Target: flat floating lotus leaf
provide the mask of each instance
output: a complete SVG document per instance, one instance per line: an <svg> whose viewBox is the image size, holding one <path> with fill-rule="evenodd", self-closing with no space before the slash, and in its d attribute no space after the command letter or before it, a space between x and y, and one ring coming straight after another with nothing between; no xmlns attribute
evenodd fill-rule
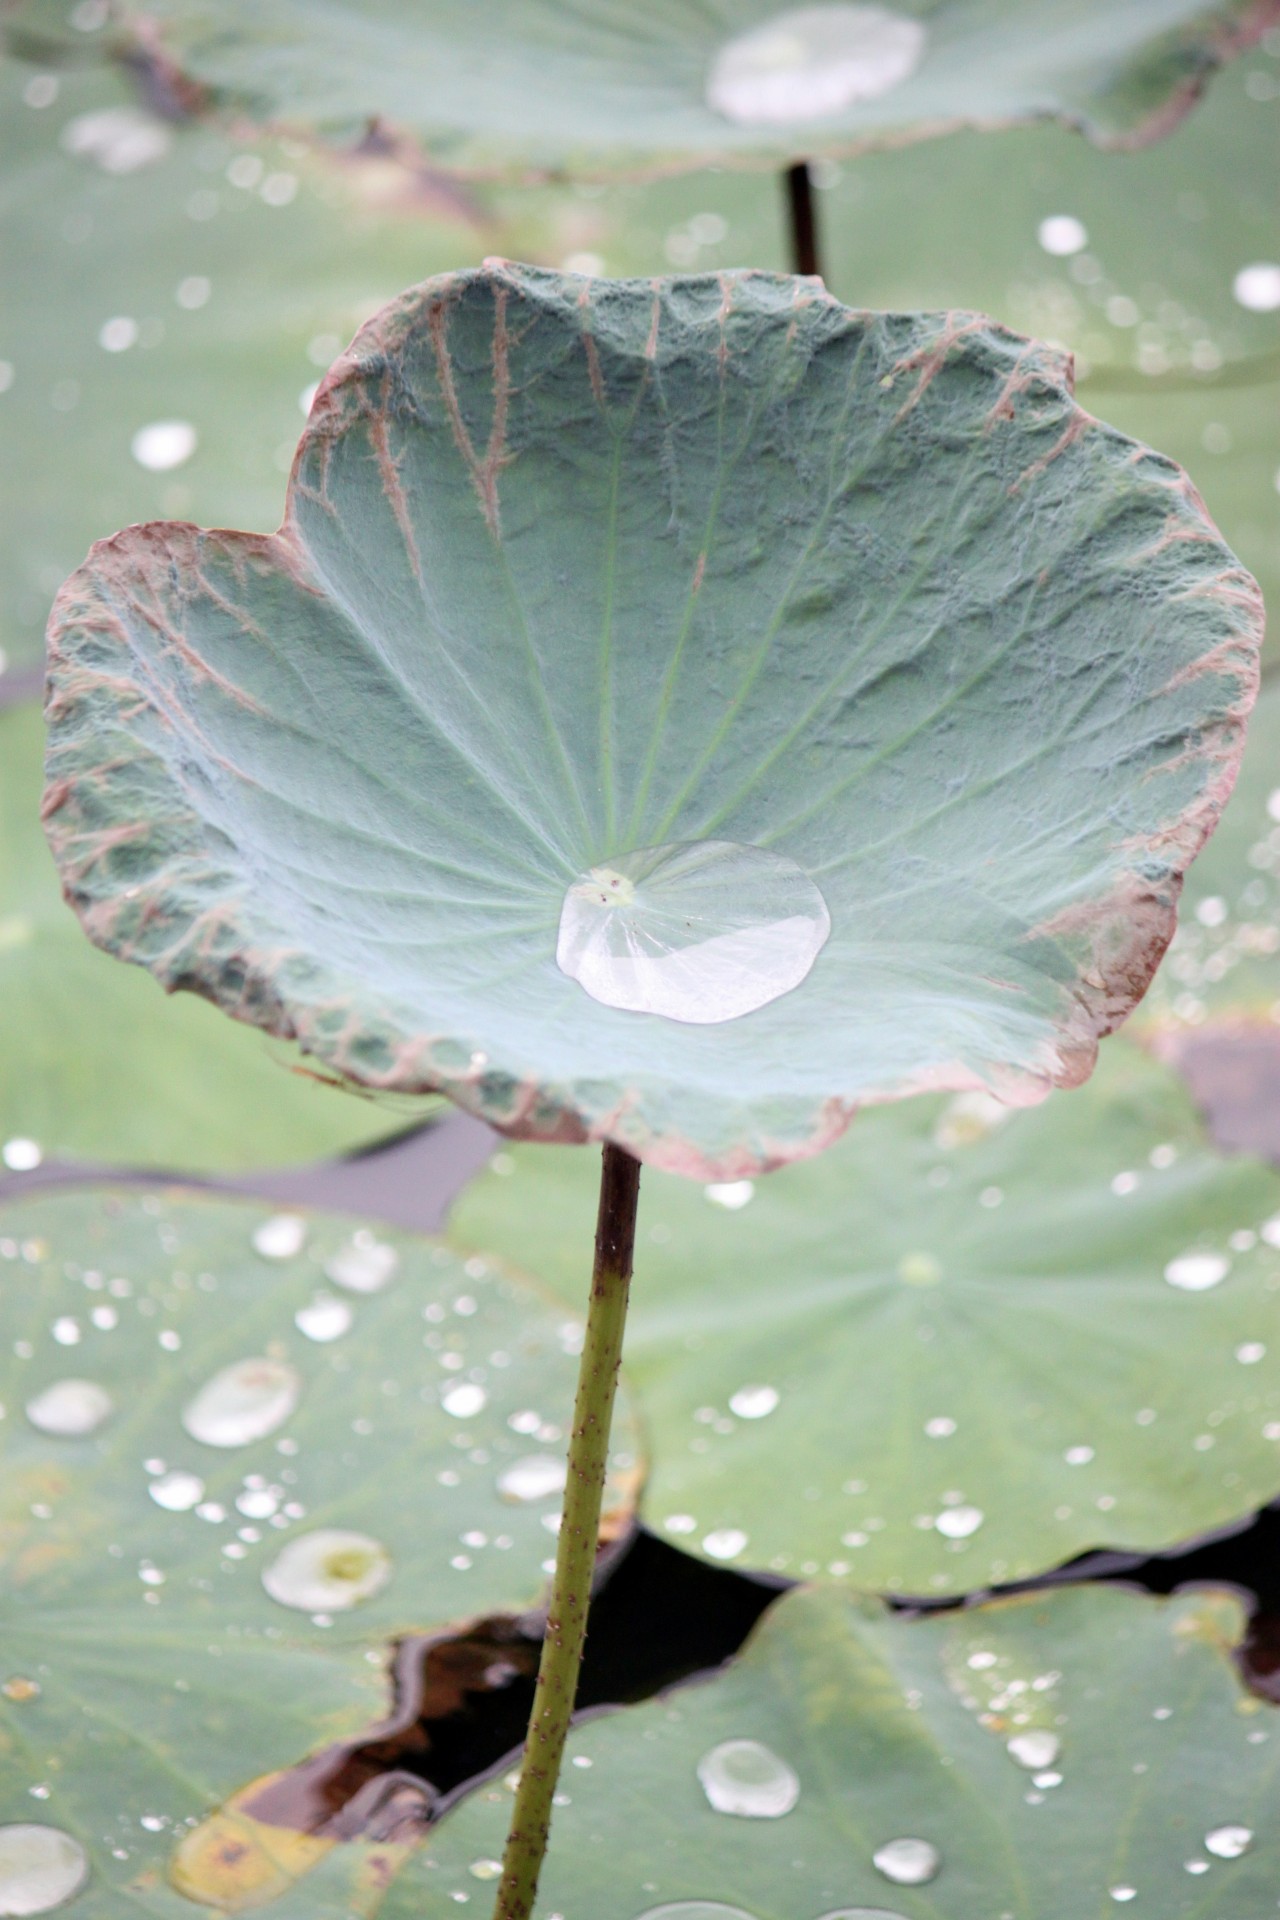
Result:
<svg viewBox="0 0 1280 1920"><path fill-rule="evenodd" d="M1274 1908L1280 1853L1274 1806L1280 1779L1280 1736L1271 1710L1243 1697L1229 1660L1240 1612L1225 1596L1197 1594L1162 1603L1109 1588L1066 1591L911 1622L836 1593L802 1591L784 1598L761 1622L740 1658L709 1681L577 1728L570 1739L574 1758L544 1871L538 1911L607 1920L1035 1920L1095 1920L1117 1903L1173 1920L1258 1920ZM382 1920L405 1920L477 1893L473 1863L501 1850L511 1796L497 1790L475 1795L443 1824L391 1891ZM746 1803L739 1814L715 1808L730 1797Z"/></svg>
<svg viewBox="0 0 1280 1920"><path fill-rule="evenodd" d="M194 1171L231 1171L316 1158L354 1149L386 1133L392 1115L292 1071L286 1048L274 1058L259 1036L238 1030L189 997L167 1001L140 972L115 965L89 947L61 895L39 821L43 732L38 708L17 706L0 714L0 1018L0 1142L32 1142L42 1155Z"/></svg>
<svg viewBox="0 0 1280 1920"><path fill-rule="evenodd" d="M379 1239L335 1216L275 1217L240 1203L103 1190L15 1202L0 1217L5 1458L0 1523L6 1600L0 1698L0 1823L46 1823L71 1835L88 1856L91 1877L74 1910L88 1920L194 1912L165 1882L174 1842L250 1779L376 1724L389 1710L387 1662L395 1635L533 1599L542 1585L555 1492L524 1501L504 1497L498 1483L521 1458L556 1454L573 1393L577 1323L524 1282L488 1262L462 1262L438 1243L393 1233ZM634 1416L623 1401L613 1498L624 1518L636 1472ZM277 1862L284 1883L328 1850L282 1836ZM348 1849L339 1910L347 1913L367 1851Z"/></svg>
<svg viewBox="0 0 1280 1920"><path fill-rule="evenodd" d="M0 249L8 262L0 340L0 426L7 454L0 472L0 649L13 667L41 659L49 603L60 582L101 530L166 514L189 514L219 525L272 525L300 421L299 400L363 318L414 276L481 250L475 238L423 196L376 214L360 201L359 182L329 166L307 166L272 142L232 143L208 127L185 129L141 110L120 78L100 72L41 71L0 59ZM137 442L135 435L168 423L191 431Z"/></svg>
<svg viewBox="0 0 1280 1920"><path fill-rule="evenodd" d="M1178 469L1076 410L1058 357L975 316L869 316L841 308L815 283L750 274L652 283L596 283L497 264L416 288L368 325L322 387L294 469L284 530L269 538L160 523L103 542L63 589L52 617L48 825L69 895L98 942L280 1034L363 1085L408 1092L439 1088L509 1133L566 1140L608 1136L655 1163L711 1178L809 1154L837 1136L858 1104L931 1087L991 1086L1016 1101L1088 1075L1097 1043L1141 994L1170 934L1180 876L1229 790L1256 668L1257 590L1219 541ZM593 999L555 963L564 914L585 889L603 900L622 876L618 907L638 914L637 963L675 1009L674 976L694 965L713 1000L743 966L791 969L793 939L808 942L812 973L758 1011L707 1026L629 1011ZM670 854L712 841L757 861L746 926L695 917ZM816 887L831 925L815 960L807 906ZM698 939L668 953L677 901Z"/></svg>
<svg viewBox="0 0 1280 1920"><path fill-rule="evenodd" d="M906 1593L962 1592L1040 1572L1098 1545L1157 1549L1231 1521L1280 1490L1280 1176L1254 1161L1211 1152L1178 1077L1123 1042L1112 1043L1089 1087L1022 1114L980 1097L918 1101L861 1115L844 1141L817 1161L703 1192L661 1174L648 1178L626 1350L654 1452L645 1515L677 1545L713 1558ZM455 1245L491 1245L571 1295L592 1216L591 1169L571 1150L525 1146L502 1156L461 1198L450 1225Z"/></svg>
<svg viewBox="0 0 1280 1920"><path fill-rule="evenodd" d="M457 1L425 14L404 0L312 8L302 0L269 0L248 12L209 0L171 0L138 9L170 60L222 105L292 127L354 137L373 119L417 137L436 160L464 172L533 175L657 170L729 162L779 162L803 152L852 152L953 130L1059 117L1103 143L1128 144L1156 137L1188 110L1214 66L1261 35L1276 8L1255 1L1145 0L1118 10L1101 0L985 0L985 4L779 5L776 0L718 0L713 6L652 10L629 0L491 4L481 12ZM18 15L38 22L44 7Z"/></svg>

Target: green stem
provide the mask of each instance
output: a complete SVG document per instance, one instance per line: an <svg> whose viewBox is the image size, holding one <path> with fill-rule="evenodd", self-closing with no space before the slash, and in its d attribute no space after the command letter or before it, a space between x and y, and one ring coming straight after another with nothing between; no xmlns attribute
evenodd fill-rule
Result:
<svg viewBox="0 0 1280 1920"><path fill-rule="evenodd" d="M611 1142L604 1147L592 1283L568 1456L568 1476L544 1641L494 1920L531 1920L540 1871L548 1844L552 1804L577 1692L596 1555L610 1433L631 1276L640 1171L639 1161Z"/></svg>

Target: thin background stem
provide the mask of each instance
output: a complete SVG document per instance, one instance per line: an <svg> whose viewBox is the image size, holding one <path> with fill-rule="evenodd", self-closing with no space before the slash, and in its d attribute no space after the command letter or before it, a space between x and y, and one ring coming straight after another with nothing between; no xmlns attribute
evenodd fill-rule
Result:
<svg viewBox="0 0 1280 1920"><path fill-rule="evenodd" d="M611 1142L603 1148L600 1195L591 1291L568 1456L568 1476L542 1655L493 1920L531 1920L541 1866L548 1844L552 1804L577 1691L596 1554L611 1425L631 1277L640 1173L639 1161Z"/></svg>
<svg viewBox="0 0 1280 1920"><path fill-rule="evenodd" d="M799 162L788 169L785 175L787 194L793 272L800 275L823 275L816 209L810 168L806 162Z"/></svg>

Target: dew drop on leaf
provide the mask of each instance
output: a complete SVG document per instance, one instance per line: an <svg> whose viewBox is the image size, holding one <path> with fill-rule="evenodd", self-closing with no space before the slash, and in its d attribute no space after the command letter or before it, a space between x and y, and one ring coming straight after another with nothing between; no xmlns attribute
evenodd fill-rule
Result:
<svg viewBox="0 0 1280 1920"><path fill-rule="evenodd" d="M336 1284L352 1292L367 1294L378 1292L394 1277L399 1265L399 1256L395 1248L379 1240L367 1230L359 1230L325 1265L326 1276Z"/></svg>
<svg viewBox="0 0 1280 1920"><path fill-rule="evenodd" d="M332 1296L320 1295L298 1310L294 1316L295 1324L305 1337L317 1343L327 1343L339 1338L349 1330L353 1321L353 1310L348 1304Z"/></svg>
<svg viewBox="0 0 1280 1920"><path fill-rule="evenodd" d="M114 1402L107 1390L95 1382L78 1378L67 1378L53 1383L27 1402L25 1412L32 1426L45 1433L62 1437L84 1437L95 1431L112 1414Z"/></svg>
<svg viewBox="0 0 1280 1920"><path fill-rule="evenodd" d="M307 1235L307 1221L300 1216L291 1214L278 1214L268 1218L255 1229L252 1236L253 1247L264 1258L278 1260L293 1258L303 1249Z"/></svg>
<svg viewBox="0 0 1280 1920"><path fill-rule="evenodd" d="M830 916L820 891L804 872L784 856L730 842L708 841L637 850L586 873L570 886L563 902L556 953L558 967L598 1002L622 1010L654 1014L687 1024L716 1024L749 1014L795 988L806 977L830 932Z"/></svg>
<svg viewBox="0 0 1280 1920"><path fill-rule="evenodd" d="M1057 1735L1045 1729L1029 1729L1012 1737L1007 1743L1007 1751L1017 1764L1033 1772L1053 1766L1061 1749L1061 1741Z"/></svg>
<svg viewBox="0 0 1280 1920"><path fill-rule="evenodd" d="M17 1823L0 1826L0 1914L18 1916L48 1912L66 1902L81 1886L89 1873L86 1855L77 1841L60 1829L33 1823Z"/></svg>
<svg viewBox="0 0 1280 1920"><path fill-rule="evenodd" d="M151 1499L164 1509L177 1512L187 1511L197 1506L204 1497L205 1483L195 1474L179 1470L174 1470L165 1473L151 1483L148 1489Z"/></svg>
<svg viewBox="0 0 1280 1920"><path fill-rule="evenodd" d="M918 1837L902 1837L885 1842L873 1853L873 1865L886 1878L900 1885L921 1885L932 1881L941 1869L941 1854L932 1843Z"/></svg>
<svg viewBox="0 0 1280 1920"><path fill-rule="evenodd" d="M182 1413L182 1425L193 1439L210 1446L225 1448L242 1446L271 1434L287 1420L297 1405L302 1386L298 1374L288 1364L265 1357L255 1357L236 1362L219 1372L201 1388Z"/></svg>
<svg viewBox="0 0 1280 1920"><path fill-rule="evenodd" d="M706 98L711 109L738 124L751 126L809 122L837 113L857 102L881 97L905 81L919 64L928 36L922 23L878 6L828 4L786 10L728 41L718 52L709 73Z"/></svg>
<svg viewBox="0 0 1280 1920"><path fill-rule="evenodd" d="M750 1739L732 1739L713 1747L697 1764L697 1775L708 1801L715 1811L746 1818L778 1818L792 1811L800 1797L800 1783L793 1769L763 1743Z"/></svg>
<svg viewBox="0 0 1280 1920"><path fill-rule="evenodd" d="M1240 1857L1251 1847L1254 1838L1252 1830L1242 1825L1225 1825L1206 1833L1204 1844L1207 1851L1219 1858L1232 1859Z"/></svg>
<svg viewBox="0 0 1280 1920"><path fill-rule="evenodd" d="M380 1592L392 1575L392 1560L378 1540L360 1533L336 1529L320 1529L291 1540L262 1575L262 1583L269 1596L281 1604L312 1614L345 1611Z"/></svg>
<svg viewBox="0 0 1280 1920"><path fill-rule="evenodd" d="M738 1389L731 1397L728 1404L731 1412L740 1418L753 1420L765 1417L775 1410L780 1400L779 1392L771 1386L750 1384Z"/></svg>
<svg viewBox="0 0 1280 1920"><path fill-rule="evenodd" d="M562 1493L567 1479L567 1461L546 1455L530 1455L512 1463L498 1476L497 1489L502 1498L514 1503L531 1503Z"/></svg>
<svg viewBox="0 0 1280 1920"><path fill-rule="evenodd" d="M455 1418L471 1418L481 1412L487 1403L487 1394L480 1385L470 1382L458 1382L448 1387L441 1395L441 1404L445 1412Z"/></svg>

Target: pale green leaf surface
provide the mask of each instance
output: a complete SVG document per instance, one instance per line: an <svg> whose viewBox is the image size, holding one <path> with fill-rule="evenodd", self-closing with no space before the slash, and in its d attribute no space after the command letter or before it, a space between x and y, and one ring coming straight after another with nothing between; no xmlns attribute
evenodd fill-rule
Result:
<svg viewBox="0 0 1280 1920"><path fill-rule="evenodd" d="M103 1191L13 1202L0 1218L0 1286L3 1292L2 1678L35 1681L38 1697L0 1689L0 1821L47 1821L71 1831L91 1854L92 1879L73 1910L86 1920L193 1912L163 1879L175 1838L246 1782L383 1719L390 1705L387 1663L394 1635L537 1600L553 1543L543 1521L556 1497L513 1506L496 1489L501 1471L526 1453L556 1451L573 1402L575 1319L519 1278L486 1262L464 1264L436 1242L388 1233L401 1265L382 1293L358 1296L327 1281L322 1266L350 1241L353 1222L315 1215L305 1249L288 1260L263 1259L250 1240L267 1215L259 1205ZM392 1557L392 1577L380 1593L321 1622L267 1597L261 1576L288 1542L326 1527L353 1530L381 1541ZM237 1448L203 1446L185 1432L179 1417L197 1389L228 1364L259 1354L289 1363L302 1378L297 1411L267 1437ZM33 1428L23 1409L54 1380L88 1378L112 1394L115 1412L90 1438L56 1438ZM224 1517L162 1509L147 1491L164 1467L199 1476ZM352 1306L353 1328L329 1344L305 1339L292 1318L321 1292ZM624 1390L615 1427L615 1504L624 1512L637 1469L634 1415ZM468 1417L450 1417L440 1396L461 1382L483 1388L488 1403ZM238 1497L274 1489L282 1525L235 1511ZM535 1439L511 1431L508 1415L536 1407L547 1424Z"/></svg>
<svg viewBox="0 0 1280 1920"><path fill-rule="evenodd" d="M836 1920L853 1911L874 1920L1096 1920L1128 1906L1112 1889L1134 1888L1132 1912L1173 1920L1259 1920L1273 1911L1280 1872L1280 1832L1275 1817L1280 1751L1273 1710L1242 1697L1229 1657L1240 1610L1222 1595L1194 1594L1163 1603L1112 1588L1059 1592L910 1622L837 1593L804 1591L785 1597L763 1620L737 1662L707 1681L576 1729L570 1751L590 1766L567 1768L536 1911L539 1920L633 1920L672 1901L719 1901L747 1920ZM511 1797L496 1788L468 1799L391 1889L384 1920L444 1915L464 1896L484 1907L470 1864L501 1852ZM698 1780L697 1764L722 1741L758 1740L798 1776L799 1801L781 1818L746 1818L713 1811ZM942 1857L938 1876L925 1886L893 1885L872 1867L872 1852L905 1835L931 1841ZM1005 1750L1010 1736L1033 1727L1059 1735L1061 1784L1038 1786ZM1253 1846L1235 1860L1212 1856L1204 1836L1230 1823L1252 1830Z"/></svg>
<svg viewBox="0 0 1280 1920"><path fill-rule="evenodd" d="M1255 1161L1211 1152L1179 1078L1120 1041L1109 1044L1092 1083L1028 1113L980 1112L931 1098L866 1113L822 1158L710 1196L672 1177L646 1172L626 1356L653 1443L644 1507L649 1524L682 1548L794 1574L832 1574L884 1592L957 1593L1042 1571L1096 1546L1157 1549L1236 1519L1280 1490L1280 1253L1264 1242L1237 1252L1232 1234L1252 1235L1280 1209L1280 1177ZM526 1146L507 1152L461 1196L449 1226L455 1244L491 1246L558 1288L571 1289L593 1216L589 1160L572 1150ZM1194 1252L1221 1256L1229 1271L1210 1291L1182 1292L1162 1278L1168 1262ZM732 1398L749 1387L770 1387L777 1406L763 1413L735 1414ZM982 1516L974 1531L951 1539L937 1525L961 1507Z"/></svg>
<svg viewBox="0 0 1280 1920"><path fill-rule="evenodd" d="M771 0L714 0L641 6L634 0L494 0L482 10L460 3L424 11L403 0L312 7L303 0L261 0L250 12L212 0L163 0L136 8L172 61L220 105L285 125L351 138L374 119L417 139L436 161L468 173L527 176L620 173L735 162L776 163L812 152L848 152L967 127L1059 117L1105 144L1151 139L1177 121L1217 63L1260 34L1275 9L1245 0L988 0L979 5L947 0L891 6L893 19L919 21L926 33L918 64L897 83L815 117L799 87L800 111L777 124L740 123L707 104L712 66L728 41L795 12ZM24 10L37 22L45 8Z"/></svg>
<svg viewBox="0 0 1280 1920"><path fill-rule="evenodd" d="M63 591L54 621L50 825L68 890L95 939L303 1046L365 1085L412 1092L436 1087L513 1134L614 1138L647 1159L697 1175L749 1171L811 1152L838 1135L856 1104L931 1087L990 1085L1016 1100L1088 1074L1097 1042L1143 990L1172 928L1179 873L1215 820L1251 697L1258 624L1255 589L1205 523L1180 471L1075 410L1058 357L973 316L870 316L843 309L813 284L750 274L650 283L588 281L499 264L414 288L363 331L320 394L295 469L285 530L272 540L161 524L104 542ZM730 839L789 857L822 888L834 930L804 986L743 1018L697 1029L589 1001L554 961L564 890L587 868L640 847Z"/></svg>
<svg viewBox="0 0 1280 1920"><path fill-rule="evenodd" d="M44 731L37 708L22 705L0 713L0 1132L0 1140L35 1140L45 1156L197 1172L230 1172L329 1156L365 1145L412 1118L412 1103L393 1114L297 1071L297 1053L229 1022L191 996L165 997L142 971L112 962L92 948L60 894L56 873L39 822Z"/></svg>

